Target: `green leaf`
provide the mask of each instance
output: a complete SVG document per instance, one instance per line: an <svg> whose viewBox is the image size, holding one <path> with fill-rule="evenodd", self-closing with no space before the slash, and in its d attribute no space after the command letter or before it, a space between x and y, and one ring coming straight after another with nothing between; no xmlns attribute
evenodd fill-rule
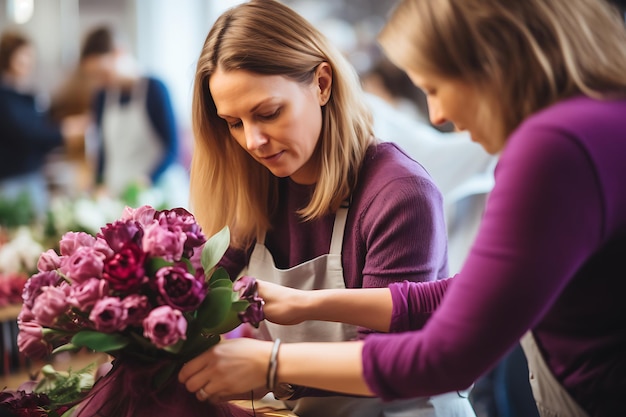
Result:
<svg viewBox="0 0 626 417"><path fill-rule="evenodd" d="M228 226L225 226L224 228L214 235L209 238L204 245L201 257L201 263L206 274L214 268L223 256L230 244L230 234Z"/></svg>
<svg viewBox="0 0 626 417"><path fill-rule="evenodd" d="M236 300L236 301L232 303L231 307L234 311L238 312L242 312L246 310L250 304L248 301L242 300Z"/></svg>
<svg viewBox="0 0 626 417"><path fill-rule="evenodd" d="M210 286L211 290L218 288L226 288L232 291L232 282L228 279L217 279L219 280L212 281L210 282Z"/></svg>
<svg viewBox="0 0 626 417"><path fill-rule="evenodd" d="M218 287L211 290L199 308L196 320L203 328L209 328L218 326L226 317L231 308L233 291L231 289L223 287Z"/></svg>
<svg viewBox="0 0 626 417"><path fill-rule="evenodd" d="M209 281L211 287L213 286L212 284L214 281L225 280L231 281L228 272L222 267L218 267L213 273L211 276L208 281Z"/></svg>
<svg viewBox="0 0 626 417"><path fill-rule="evenodd" d="M92 350L100 352L109 352L122 349L128 345L130 341L127 337L119 334L108 334L89 330L85 330L77 333L73 336L71 342L75 345L81 347L86 347Z"/></svg>
<svg viewBox="0 0 626 417"><path fill-rule="evenodd" d="M180 357L184 360L190 359L195 357L206 350L220 342L221 339L219 335L214 334L208 335L199 334L192 340L188 340L180 352Z"/></svg>
<svg viewBox="0 0 626 417"><path fill-rule="evenodd" d="M209 333L218 335L226 333L231 331L238 327L242 323L238 315L238 311L234 308L231 308L226 314L223 320L217 325L212 327L204 328L203 331Z"/></svg>
<svg viewBox="0 0 626 417"><path fill-rule="evenodd" d="M56 348L52 351L52 354L56 354L61 352L70 351L76 351L80 349L80 346L77 346L71 343L67 343Z"/></svg>

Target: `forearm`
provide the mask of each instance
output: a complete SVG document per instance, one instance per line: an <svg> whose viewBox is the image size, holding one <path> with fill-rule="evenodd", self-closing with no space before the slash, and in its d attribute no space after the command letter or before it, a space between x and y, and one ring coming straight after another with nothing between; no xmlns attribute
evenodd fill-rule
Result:
<svg viewBox="0 0 626 417"><path fill-rule="evenodd" d="M373 396L364 380L361 355L363 342L341 342L339 343L300 343L282 344L278 357L278 362L276 382L283 382L347 394L367 396Z"/></svg>
<svg viewBox="0 0 626 417"><path fill-rule="evenodd" d="M319 290L306 292L306 300L300 307L304 320L315 320L345 323L368 328L378 331L385 332L389 331L393 306L391 294L389 288L370 288L366 289L355 289Z"/></svg>

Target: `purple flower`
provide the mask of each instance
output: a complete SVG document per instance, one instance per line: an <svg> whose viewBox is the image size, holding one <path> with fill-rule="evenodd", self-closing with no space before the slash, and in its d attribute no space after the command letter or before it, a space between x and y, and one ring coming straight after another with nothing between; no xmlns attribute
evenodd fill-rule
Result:
<svg viewBox="0 0 626 417"><path fill-rule="evenodd" d="M155 217L156 210L150 206L146 205L136 208L128 207L127 205L124 209L120 220L130 220L135 221L145 227L153 221Z"/></svg>
<svg viewBox="0 0 626 417"><path fill-rule="evenodd" d="M22 294L22 298L25 306L32 310L35 299L42 293L42 288L48 286L56 286L61 277L55 271L51 271L47 272L41 272L34 275L29 278L24 287Z"/></svg>
<svg viewBox="0 0 626 417"><path fill-rule="evenodd" d="M54 271L60 267L61 263L61 259L57 253L53 249L49 249L41 254L37 263L37 267L40 272Z"/></svg>
<svg viewBox="0 0 626 417"><path fill-rule="evenodd" d="M65 256L69 256L73 254L78 248L83 247L90 247L94 246L95 242L95 237L84 232L66 232L62 237L60 241L60 251L61 255Z"/></svg>
<svg viewBox="0 0 626 417"><path fill-rule="evenodd" d="M101 278L104 267L105 256L93 247L86 246L77 248L70 256L63 257L61 262L60 271L70 279L74 283L81 283L92 278Z"/></svg>
<svg viewBox="0 0 626 417"><path fill-rule="evenodd" d="M144 263L146 255L139 246L132 242L128 242L125 246L121 247L111 258L106 260L104 266L103 278L108 281L113 290L127 293L136 291L141 285L144 279L145 273Z"/></svg>
<svg viewBox="0 0 626 417"><path fill-rule="evenodd" d="M202 231L200 226L196 221L195 217L189 212L183 208L178 207L170 210L164 210L159 212L156 217L161 225L165 224L179 228L186 235L186 239L184 247L184 256L190 257L195 249L201 246L206 242L206 238Z"/></svg>
<svg viewBox="0 0 626 417"><path fill-rule="evenodd" d="M68 303L73 306L76 307L82 311L87 311L100 299L106 296L109 291L109 285L106 280L94 278L91 278L79 284L71 286L70 293L68 297Z"/></svg>
<svg viewBox="0 0 626 417"><path fill-rule="evenodd" d="M122 302L123 307L126 311L126 324L133 326L138 325L142 325L143 321L149 313L151 308L147 297L142 295L135 294L131 294L123 299Z"/></svg>
<svg viewBox="0 0 626 417"><path fill-rule="evenodd" d="M187 327L187 323L180 311L172 309L170 306L160 306L151 311L143 322L144 333L144 337L148 338L157 348L162 348L173 345L182 339L186 339L185 335Z"/></svg>
<svg viewBox="0 0 626 417"><path fill-rule="evenodd" d="M143 234L143 230L140 224L134 221L129 220L127 221L121 221L119 220L111 224L110 222L106 227L101 228L101 232L98 236L103 238L114 252L117 252L131 243L140 246Z"/></svg>
<svg viewBox="0 0 626 417"><path fill-rule="evenodd" d="M122 330L126 327L127 315L127 311L124 307L122 301L116 297L106 297L96 302L88 318L94 323L96 330L106 333L111 333Z"/></svg>
<svg viewBox="0 0 626 417"><path fill-rule="evenodd" d="M242 322L251 324L257 327L261 321L265 319L263 310L264 300L258 295L258 284L255 278L247 276L243 276L233 284L233 291L239 292L240 299L248 301L249 305L245 311L238 314Z"/></svg>
<svg viewBox="0 0 626 417"><path fill-rule="evenodd" d="M41 360L51 353L53 347L43 339L43 327L35 322L28 321L30 322L19 322L18 324L19 330L17 338L17 342L19 351L29 358L36 360Z"/></svg>
<svg viewBox="0 0 626 417"><path fill-rule="evenodd" d="M158 290L167 305L182 311L191 311L197 308L202 302L206 295L206 286L201 276L200 280L181 266L161 267L156 273L156 282Z"/></svg>
<svg viewBox="0 0 626 417"><path fill-rule="evenodd" d="M69 285L65 284L57 287L43 287L42 292L35 300L34 304L31 311L37 322L44 326L49 327L53 325L59 316L63 315L67 310L69 306L67 299L70 290Z"/></svg>
<svg viewBox="0 0 626 417"><path fill-rule="evenodd" d="M146 226L143 238L143 248L148 254L154 257L161 257L168 261L179 261L183 255L183 251L186 238L186 234L177 226L170 226L161 224L155 220L150 225Z"/></svg>

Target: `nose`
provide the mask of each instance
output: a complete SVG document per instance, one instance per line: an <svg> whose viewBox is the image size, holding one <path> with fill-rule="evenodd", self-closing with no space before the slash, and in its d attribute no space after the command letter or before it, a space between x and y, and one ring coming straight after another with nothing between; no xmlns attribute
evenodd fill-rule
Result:
<svg viewBox="0 0 626 417"><path fill-rule="evenodd" d="M255 151L268 142L267 136L265 135L260 127L256 125L249 125L244 127L245 136L246 144L246 148L250 151Z"/></svg>
<svg viewBox="0 0 626 417"><path fill-rule="evenodd" d="M431 123L436 126L441 125L447 122L447 120L444 115L439 105L433 100L429 99L428 104L429 118Z"/></svg>

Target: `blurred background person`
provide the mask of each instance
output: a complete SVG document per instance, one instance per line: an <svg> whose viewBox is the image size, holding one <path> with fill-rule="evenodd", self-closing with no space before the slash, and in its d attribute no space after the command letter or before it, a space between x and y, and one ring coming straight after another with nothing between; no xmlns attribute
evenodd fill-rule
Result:
<svg viewBox="0 0 626 417"><path fill-rule="evenodd" d="M80 55L80 66L82 73L90 79L93 86L98 90L93 101L93 116L98 149L96 167L96 182L104 186L105 190L113 196L120 196L131 186L136 183L161 188L171 205L187 205L188 174L178 161L179 143L177 125L168 90L165 84L155 77L141 74L132 57L122 46L113 30L107 26L99 26L90 31L85 38Z"/></svg>
<svg viewBox="0 0 626 417"><path fill-rule="evenodd" d="M74 65L58 87L52 91L49 110L50 117L55 121L59 121L69 116L81 115L91 120L93 109L94 98L99 88L99 84L83 70L80 65ZM58 188L64 186L65 195L74 196L88 192L94 189L97 155L97 144L93 132L89 129L82 144L72 149L63 148L63 152L54 152L59 166L67 168L77 175L72 175L72 179L64 184L59 180ZM93 129L93 123L89 126Z"/></svg>
<svg viewBox="0 0 626 417"><path fill-rule="evenodd" d="M48 185L43 171L47 155L54 149L65 145L71 148L79 146L83 139L87 121L84 117L65 118L58 124L52 122L46 113L39 109L34 95L29 89L30 77L35 65L35 50L30 40L21 31L9 30L2 34L0 41L0 70L1 74L0 89L0 197L8 199L15 199L22 195L26 195L36 216L41 217L46 212L49 196Z"/></svg>

